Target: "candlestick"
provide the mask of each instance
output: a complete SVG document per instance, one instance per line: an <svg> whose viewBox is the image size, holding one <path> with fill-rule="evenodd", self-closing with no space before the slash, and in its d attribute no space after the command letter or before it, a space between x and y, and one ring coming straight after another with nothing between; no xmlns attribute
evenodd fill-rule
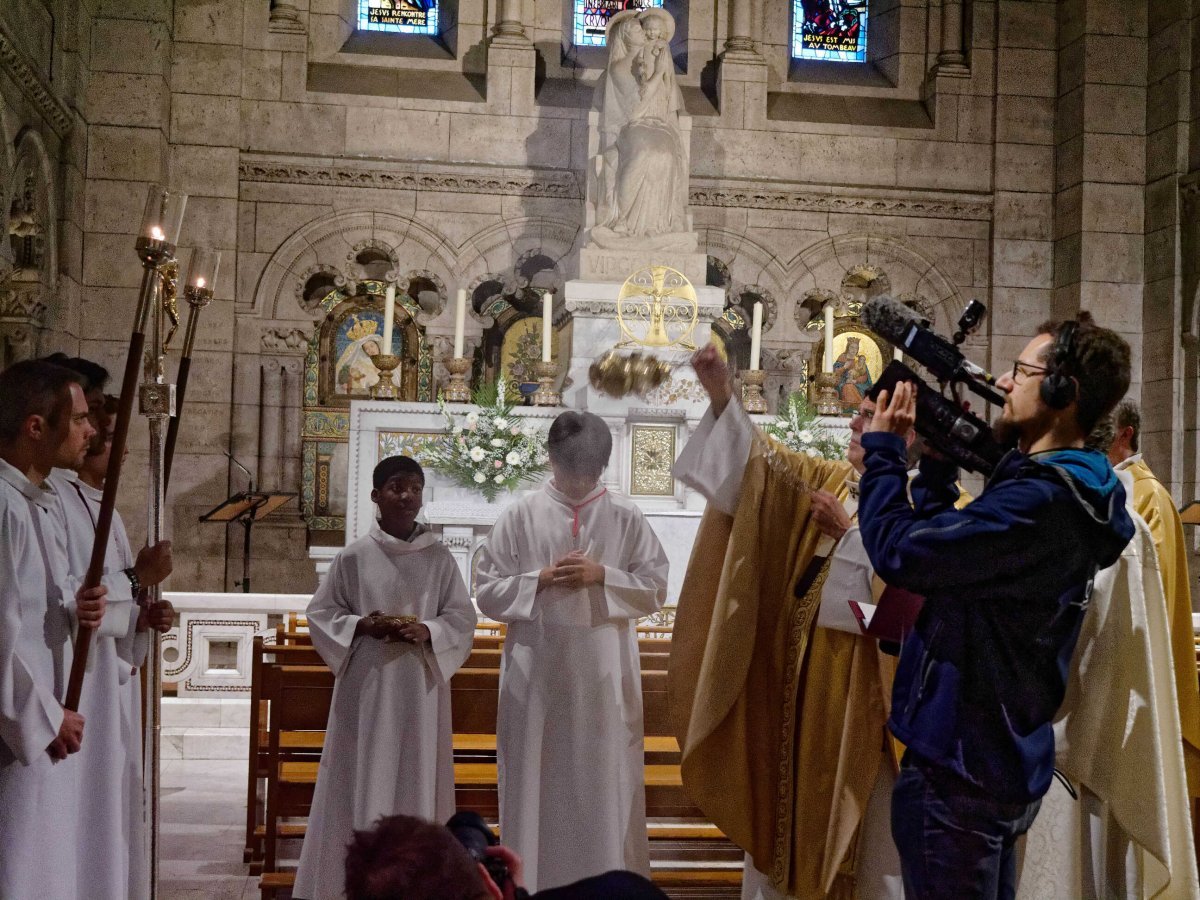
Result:
<svg viewBox="0 0 1200 900"><path fill-rule="evenodd" d="M543 307L542 316L542 363L548 363L552 361L552 350L551 339L553 294L547 291L542 294Z"/></svg>
<svg viewBox="0 0 1200 900"><path fill-rule="evenodd" d="M383 332L383 354L392 355L393 345L392 347L395 301L395 284L390 284L386 287Z"/></svg>
<svg viewBox="0 0 1200 900"><path fill-rule="evenodd" d="M554 389L554 381L558 369L552 361L545 360L535 365L534 369L539 381L539 387L531 396L534 406L557 406L561 404L561 394Z"/></svg>
<svg viewBox="0 0 1200 900"><path fill-rule="evenodd" d="M763 392L763 385L765 381L765 372L759 369L752 369L742 373L743 388L742 395L744 409L747 413L756 414L767 413L767 408Z"/></svg>
<svg viewBox="0 0 1200 900"><path fill-rule="evenodd" d="M445 361L446 367L450 375L450 381L443 391L443 399L449 403L465 403L470 401L470 390L465 380L465 376L471 367L471 359L459 356Z"/></svg>
<svg viewBox="0 0 1200 900"><path fill-rule="evenodd" d="M831 302L824 307L825 331L825 343L824 352L823 371L827 373L833 373L834 311Z"/></svg>
<svg viewBox="0 0 1200 900"><path fill-rule="evenodd" d="M836 388L836 380L831 372L823 372L818 375L816 381L816 404L818 414L830 416L842 414L842 406Z"/></svg>
<svg viewBox="0 0 1200 900"><path fill-rule="evenodd" d="M762 319L762 301L756 301L753 306L749 370L760 370Z"/></svg>
<svg viewBox="0 0 1200 900"><path fill-rule="evenodd" d="M466 290L461 288L457 291L454 332L454 358L463 358L466 297Z"/></svg>
<svg viewBox="0 0 1200 900"><path fill-rule="evenodd" d="M393 379L393 373L401 364L401 357L390 354L378 354L370 359L379 373L379 380L369 389L373 399L399 399L399 394Z"/></svg>

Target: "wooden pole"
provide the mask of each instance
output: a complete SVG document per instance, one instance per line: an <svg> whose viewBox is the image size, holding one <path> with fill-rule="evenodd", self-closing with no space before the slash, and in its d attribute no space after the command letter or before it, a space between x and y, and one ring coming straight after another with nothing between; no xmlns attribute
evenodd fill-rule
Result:
<svg viewBox="0 0 1200 900"><path fill-rule="evenodd" d="M96 523L94 542L83 589L99 586L103 575L120 477L135 396L137 392L145 342L145 323L150 304L157 299L160 274L155 266L144 263L143 279L123 378L102 500ZM84 674L94 628L79 628L64 706L73 711L78 711Z"/></svg>
<svg viewBox="0 0 1200 900"><path fill-rule="evenodd" d="M172 465L190 370L191 358L200 311L200 307L192 305L189 309L182 352L177 372L175 414L170 420L166 432L164 452L164 494L169 486L172 469Z"/></svg>

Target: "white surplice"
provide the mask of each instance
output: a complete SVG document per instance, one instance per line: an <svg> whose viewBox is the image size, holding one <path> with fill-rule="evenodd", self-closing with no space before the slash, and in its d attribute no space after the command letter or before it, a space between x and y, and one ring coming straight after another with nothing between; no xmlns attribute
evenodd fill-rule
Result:
<svg viewBox="0 0 1200 900"><path fill-rule="evenodd" d="M701 494L725 515L736 515L742 480L753 441L754 425L739 403L731 401L718 419L708 410L676 463L675 476ZM891 760L883 753L876 782L863 816L855 869L856 897L860 900L902 900L903 892L899 858L890 831L890 794L894 779ZM822 589L817 626L857 632L856 622L846 601L853 599L861 603L871 602L873 572L856 523L837 542L819 545L817 553L831 559ZM742 890L742 900L785 900L786 896L773 886L768 876L758 870L747 853ZM852 518L857 514L858 496L853 489L842 504ZM841 723L830 723L830 727L840 727Z"/></svg>
<svg viewBox="0 0 1200 900"><path fill-rule="evenodd" d="M81 796L81 829L78 861L82 896L96 900L132 900L149 895L149 883L145 876L146 833L142 799L141 689L133 670L143 664L149 643L147 634L135 631L139 610L123 570L135 564L121 515L114 510L104 569L108 603L101 624L92 637L80 703L80 713L84 715L86 736L79 754L81 777L88 787ZM55 469L49 481L58 498L66 535L71 582L82 584L89 565L103 492L80 481L74 471Z"/></svg>
<svg viewBox="0 0 1200 900"><path fill-rule="evenodd" d="M482 613L508 625L503 651L497 737L502 841L523 856L527 886L531 891L556 887L616 868L649 875L649 852L645 818L643 716L636 620L657 611L665 601L668 563L664 549L633 502L599 488L575 502L548 484L503 511L477 558L477 602ZM539 571L577 549L605 568L605 583L580 589L552 587L537 591Z"/></svg>
<svg viewBox="0 0 1200 900"><path fill-rule="evenodd" d="M305 900L334 900L344 895L344 859L353 830L369 829L381 816L403 814L444 822L455 812L450 680L471 651L476 615L453 556L434 534L422 528L409 542L393 537L377 526L337 555L306 611L313 644L337 677L312 807L293 894ZM429 628L432 641L419 645L354 635L358 620L376 610L393 615L413 615Z"/></svg>
<svg viewBox="0 0 1200 900"><path fill-rule="evenodd" d="M32 484L19 470L0 458L0 898L76 897L76 845L81 789L78 753L55 764L45 750L57 735L63 718L62 703L72 659L72 595L63 591L68 567L57 501L53 492Z"/></svg>
<svg viewBox="0 0 1200 900"><path fill-rule="evenodd" d="M1078 788L1079 800L1073 798L1055 781L1027 837L1017 897L1021 900L1056 900L1060 897L1180 900L1195 900L1200 894L1188 804L1178 703L1176 698L1169 623L1153 538L1147 524L1129 507L1137 531L1117 563L1099 573L1072 662L1065 699L1055 721L1056 764Z"/></svg>

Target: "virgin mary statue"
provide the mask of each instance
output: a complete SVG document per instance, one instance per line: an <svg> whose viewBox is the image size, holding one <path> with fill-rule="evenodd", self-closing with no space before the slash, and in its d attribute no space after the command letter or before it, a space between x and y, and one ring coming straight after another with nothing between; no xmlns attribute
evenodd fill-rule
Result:
<svg viewBox="0 0 1200 900"><path fill-rule="evenodd" d="M603 85L599 154L597 162L597 223L591 232L592 241L600 247L615 249L638 247L693 249L697 238L689 230L686 213L687 195L686 155L679 119L684 104L676 80L669 46L675 26L671 15L660 8L620 12L610 20L607 31L610 56Z"/></svg>

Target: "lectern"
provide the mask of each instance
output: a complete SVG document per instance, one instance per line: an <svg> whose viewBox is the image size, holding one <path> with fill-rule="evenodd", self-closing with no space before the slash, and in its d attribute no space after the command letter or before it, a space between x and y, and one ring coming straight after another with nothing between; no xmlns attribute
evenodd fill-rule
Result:
<svg viewBox="0 0 1200 900"><path fill-rule="evenodd" d="M251 536L253 525L269 516L297 495L293 492L266 492L250 490L235 494L215 508L200 517L200 521L226 524L239 523L244 527L243 556L243 578L240 584L244 593L250 593L250 570Z"/></svg>

